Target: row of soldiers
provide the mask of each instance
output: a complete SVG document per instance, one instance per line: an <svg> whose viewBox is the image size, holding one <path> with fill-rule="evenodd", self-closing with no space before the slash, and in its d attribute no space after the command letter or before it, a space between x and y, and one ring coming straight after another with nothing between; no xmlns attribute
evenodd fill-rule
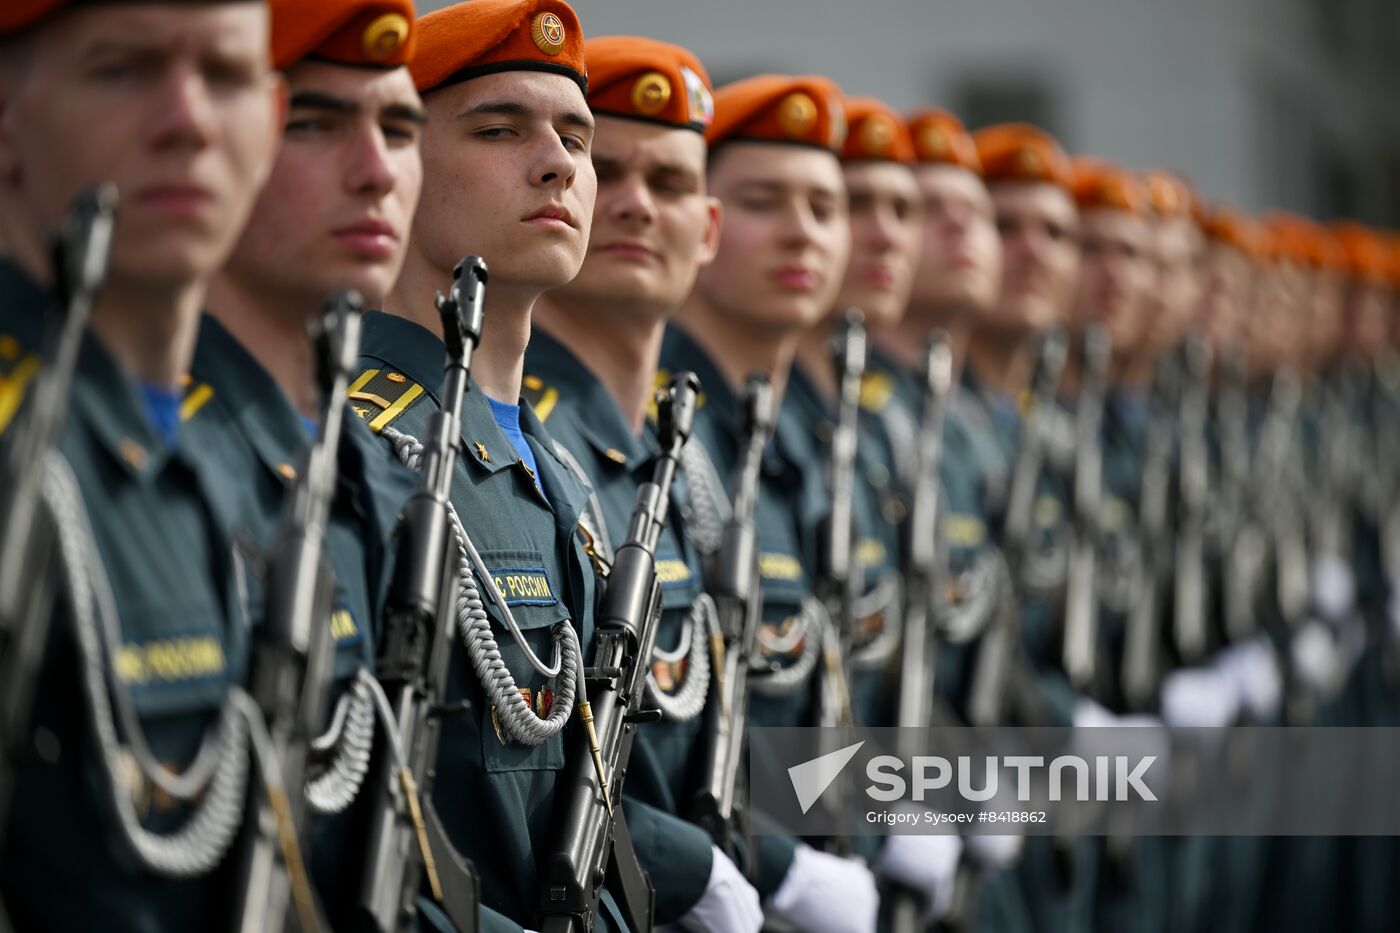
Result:
<svg viewBox="0 0 1400 933"><path fill-rule="evenodd" d="M1394 486L1400 395L1395 244L1367 228L1207 208L1180 177L1069 157L1046 132L1013 124L970 132L943 110L904 116L815 76L762 75L713 90L703 63L682 47L632 36L588 39L564 0L469 0L417 19L410 0L208 0L190 3L18 0L0 11L0 413L6 459L0 561L0 922L15 929L742 930L1184 930L1384 928L1397 853L1387 841L909 836L852 840L796 840L744 809L744 727L758 725L1388 724L1394 720L1399 522Z"/></svg>

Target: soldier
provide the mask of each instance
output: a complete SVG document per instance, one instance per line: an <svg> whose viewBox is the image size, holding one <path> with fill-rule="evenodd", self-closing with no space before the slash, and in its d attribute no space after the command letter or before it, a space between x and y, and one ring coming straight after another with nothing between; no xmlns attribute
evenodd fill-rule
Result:
<svg viewBox="0 0 1400 933"><path fill-rule="evenodd" d="M256 546L268 548L320 410L308 321L336 291L354 287L372 307L382 304L399 272L422 179L419 143L425 116L406 65L412 52L414 11L409 0L280 0L273 8L273 57L290 84L289 112L277 161L233 256L212 285L181 414L187 441L212 455L225 474L217 493L231 498ZM362 670L372 671L391 563L388 556L399 510L417 483L411 471L384 458L372 433L351 412L339 441L339 493L333 503L326 544L336 583L328 624L335 639L335 695L348 722L374 724L372 697L358 679ZM373 734L339 744L336 763L327 765L311 796L317 817L311 868L330 925L348 928L358 897L368 821L362 815L372 795L359 793L367 761L345 771L360 778L341 785L332 773L372 742ZM355 808L328 798L349 796ZM251 606L263 604L255 586Z"/></svg>
<svg viewBox="0 0 1400 933"><path fill-rule="evenodd" d="M871 363L861 402L878 418L894 452L898 510L906 521L915 465L909 461L923 413L922 370L925 364L921 350L936 330L946 333L956 368L961 371L970 330L995 299L1001 280L1001 246L975 146L959 120L947 111L928 109L911 116L907 122L915 153L914 175L922 203L920 247L907 308L899 318L873 328ZM980 639L996 605L998 556L989 530L992 517L987 492L1003 483L994 477L1002 462L995 429L955 383L946 407L939 475L939 527L948 576L937 616L938 660L933 681L942 706L934 715L953 723L966 722L969 680ZM952 905L972 915L951 919L989 930L1025 930L1031 926L1013 874L1003 869L1020 852L1020 837L979 835L966 837L961 868L977 875L974 906ZM906 544L917 530L910 528L900 537Z"/></svg>
<svg viewBox="0 0 1400 933"><path fill-rule="evenodd" d="M114 182L121 204L107 276L81 354L56 459L48 462L45 498L58 535L49 582L59 593L37 687L33 721L15 765L0 876L9 920L20 930L174 930L219 913L233 895L235 859L224 859L243 820L250 717L243 689L249 631L231 545L237 520L213 489L220 476L202 452L181 442L179 381L189 364L206 287L233 247L274 158L280 85L268 63L268 14L262 2L75 4L51 1L8 5L0 16L3 179L0 212L6 219L2 328L9 357L37 350L49 277L44 242L78 192L100 182Z"/></svg>
<svg viewBox="0 0 1400 933"><path fill-rule="evenodd" d="M617 36L590 39L584 48L589 65L589 104L598 123L591 154L599 185L588 252L577 279L542 296L535 306L533 333L525 361L524 395L594 491L585 517L602 559L624 542L639 484L649 481L659 446L646 421L666 319L689 292L699 268L713 259L719 236L719 203L706 194L704 131L713 116L713 99L704 66L684 48L643 38ZM663 710L664 720L638 731L625 793L673 815L682 815L696 789L692 785L710 681L709 634L713 605L704 593L703 571L681 515L683 502L675 502L656 557L664 612L648 679L649 701ZM756 930L763 922L757 892L703 830L688 824L661 826L648 821L645 809L629 806L628 818L642 863L656 865L657 921L695 930Z"/></svg>
<svg viewBox="0 0 1400 933"><path fill-rule="evenodd" d="M915 149L904 122L890 107L873 98L847 98L844 105L848 129L842 156L851 238L851 257L843 284L827 317L802 337L780 417L797 423L793 433L809 438L808 468L825 474L827 467L822 439L832 439L838 419L841 387L832 360L832 342L846 309L859 309L866 325L889 327L899 320L907 303L918 256L921 198L911 169ZM895 725L898 664L892 663L899 645L902 603L898 573L900 547L895 483L896 461L891 443L873 417L859 418L852 493L854 601L850 614L854 629L849 660L855 721L868 726ZM856 844L885 883L896 882L922 895L932 916L942 916L951 903L953 874L962 848L958 836L897 836L861 838Z"/></svg>
<svg viewBox="0 0 1400 933"><path fill-rule="evenodd" d="M696 371L705 387L705 402L697 414L695 433L719 477L731 475L739 456L739 387L752 371L769 375L777 397L782 396L799 337L830 309L849 252L845 191L836 154L844 129L838 90L825 78L764 75L719 88L709 131L708 188L725 206L716 261L705 267L664 340L661 361L665 371ZM814 598L801 517L817 512L826 493L798 459L806 443L781 424L765 455L756 519L764 619L757 649L762 668L754 673L752 722L764 725L806 725L815 723L813 676L826 622ZM804 930L872 930L878 905L873 879L865 867L777 836L761 836L754 878L769 915Z"/></svg>

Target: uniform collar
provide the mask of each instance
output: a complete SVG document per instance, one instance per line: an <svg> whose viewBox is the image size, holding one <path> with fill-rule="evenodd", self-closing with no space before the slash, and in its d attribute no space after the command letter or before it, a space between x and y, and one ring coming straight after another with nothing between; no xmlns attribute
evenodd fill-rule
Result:
<svg viewBox="0 0 1400 933"><path fill-rule="evenodd" d="M270 374L220 322L206 313L201 324L191 376L194 380L208 383L214 392L214 403L224 406L268 470L276 475L288 486L295 477L295 469L310 442L298 414Z"/></svg>
<svg viewBox="0 0 1400 933"><path fill-rule="evenodd" d="M360 355L373 358L421 386L439 408L446 349L441 339L422 326L401 317L375 310L365 315ZM521 428L535 455L541 484L549 495L539 503L554 510L557 525L571 535L588 495L554 451L553 443L531 405L521 405ZM464 398L461 429L462 457L468 469L493 475L520 463L517 453L496 422L486 397L473 377Z"/></svg>
<svg viewBox="0 0 1400 933"><path fill-rule="evenodd" d="M707 352L682 328L672 324L667 326L664 336L661 357L662 369L658 371L658 381L669 378L672 373L689 369L695 373L704 389L700 407L709 410L709 416L732 438L737 438L740 427L740 400Z"/></svg>
<svg viewBox="0 0 1400 933"><path fill-rule="evenodd" d="M600 462L614 464L631 472L643 466L656 454L655 445L646 442L653 437L649 431L639 437L633 433L612 395L587 365L550 334L535 329L526 356L526 373L541 380L545 387L569 399L569 417L571 424L594 449Z"/></svg>
<svg viewBox="0 0 1400 933"><path fill-rule="evenodd" d="M84 338L73 386L73 414L84 421L96 441L134 478L143 479L159 473L170 460L181 453L181 445L167 446L156 434L137 395L135 386L100 342L89 334Z"/></svg>
<svg viewBox="0 0 1400 933"><path fill-rule="evenodd" d="M8 260L0 259L0 295L3 299L0 303L0 332L17 342L16 350L34 351L39 349L43 334L45 310L49 299L43 287L18 265Z"/></svg>

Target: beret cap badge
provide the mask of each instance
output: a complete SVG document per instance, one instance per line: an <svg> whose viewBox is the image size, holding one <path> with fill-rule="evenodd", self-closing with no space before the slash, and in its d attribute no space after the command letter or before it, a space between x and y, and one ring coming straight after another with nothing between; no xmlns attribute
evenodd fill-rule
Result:
<svg viewBox="0 0 1400 933"><path fill-rule="evenodd" d="M817 105L810 96L801 92L792 92L780 102L778 113L778 122L783 132L788 136L795 139L803 139L809 136L816 126L819 115Z"/></svg>
<svg viewBox="0 0 1400 933"><path fill-rule="evenodd" d="M652 71L642 75L634 83L631 95L631 102L637 112L646 116L655 116L666 108L672 98L672 86L667 77L659 72Z"/></svg>
<svg viewBox="0 0 1400 933"><path fill-rule="evenodd" d="M563 23L559 16L552 12L545 11L538 14L534 17L531 27L531 35L537 47L544 53L552 56L560 54L566 43L566 31Z"/></svg>
<svg viewBox="0 0 1400 933"><path fill-rule="evenodd" d="M362 36L362 50L367 58L376 61L385 61L393 57L410 33L410 24L407 18L397 13L386 13L373 20L366 28Z"/></svg>

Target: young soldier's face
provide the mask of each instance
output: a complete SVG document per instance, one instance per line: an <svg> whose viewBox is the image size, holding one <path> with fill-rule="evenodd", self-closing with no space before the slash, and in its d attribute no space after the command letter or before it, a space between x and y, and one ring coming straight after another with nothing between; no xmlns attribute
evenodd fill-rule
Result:
<svg viewBox="0 0 1400 933"><path fill-rule="evenodd" d="M268 64L268 14L262 3L132 3L79 6L38 27L24 42L23 61L9 63L0 82L0 169L26 230L52 230L81 189L106 180L118 185L119 205L110 277L147 287L180 287L192 278L209 276L223 264L239 235L275 155L281 86Z"/></svg>
<svg viewBox="0 0 1400 933"><path fill-rule="evenodd" d="M591 155L597 178L597 195L587 256L577 278L558 292L558 296L610 302L646 309L650 314L662 315L676 308L690 292L700 268L712 260L719 245L720 203L706 194L706 146L702 135L693 131L600 115Z"/></svg>
<svg viewBox="0 0 1400 933"><path fill-rule="evenodd" d="M273 170L227 271L265 290L306 295L306 313L314 313L328 296L344 288L357 288L371 306L381 306L399 274L423 178L419 146L425 115L407 69L382 70L306 60L287 72L291 95L283 142Z"/></svg>
<svg viewBox="0 0 1400 933"><path fill-rule="evenodd" d="M851 259L834 308L839 312L854 306L864 312L867 324L881 327L898 323L907 304L919 251L921 198L911 170L897 163L873 161L852 163L844 167L844 176L847 190L851 236Z"/></svg>
<svg viewBox="0 0 1400 933"><path fill-rule="evenodd" d="M1239 250L1228 244L1216 242L1208 245L1205 255L1201 308L1201 319L1212 344L1219 347L1240 337L1244 314L1250 308L1252 287L1255 271L1253 261Z"/></svg>
<svg viewBox="0 0 1400 933"><path fill-rule="evenodd" d="M1342 276L1330 270L1316 270L1311 277L1312 281L1308 314L1309 330L1305 338L1308 344L1307 351L1314 360L1321 362L1328 360L1337 352L1341 341L1345 300L1345 281Z"/></svg>
<svg viewBox="0 0 1400 933"><path fill-rule="evenodd" d="M1151 232L1144 218L1123 211L1099 209L1086 211L1081 218L1081 255L1077 326L1098 323L1106 327L1114 353L1136 352L1147 325L1147 305L1155 277L1155 265Z"/></svg>
<svg viewBox="0 0 1400 933"><path fill-rule="evenodd" d="M537 72L514 71L482 76L432 91L424 100L431 119L423 137L424 192L412 232L417 246L436 269L449 270L465 255L478 254L487 261L493 287L514 286L543 290L571 282L582 265L588 242L597 185L590 156L595 124L579 86L566 76Z"/></svg>
<svg viewBox="0 0 1400 933"><path fill-rule="evenodd" d="M851 248L844 184L839 161L831 152L791 145L741 142L727 144L710 160L710 190L724 205L719 251L713 264L701 271L695 287L713 308L756 326L784 332L809 328L818 323L831 307L843 279Z"/></svg>
<svg viewBox="0 0 1400 933"><path fill-rule="evenodd" d="M1165 351L1182 339L1196 324L1200 308L1202 288L1201 266L1205 240L1195 222L1178 216L1157 220L1152 238L1155 246L1156 281L1151 290L1150 336L1157 352Z"/></svg>
<svg viewBox="0 0 1400 933"><path fill-rule="evenodd" d="M1078 211L1068 192L1053 184L1038 182L1004 182L994 186L992 197L1003 249L1004 269L1001 292L993 309L981 320L994 329L1020 334L1037 333L1063 322L1074 306L1079 268Z"/></svg>
<svg viewBox="0 0 1400 933"><path fill-rule="evenodd" d="M923 200L922 249L912 295L914 306L937 309L946 312L984 312L996 300L1002 277L1002 249L990 196L981 178L967 169L951 165L925 165L915 170Z"/></svg>

